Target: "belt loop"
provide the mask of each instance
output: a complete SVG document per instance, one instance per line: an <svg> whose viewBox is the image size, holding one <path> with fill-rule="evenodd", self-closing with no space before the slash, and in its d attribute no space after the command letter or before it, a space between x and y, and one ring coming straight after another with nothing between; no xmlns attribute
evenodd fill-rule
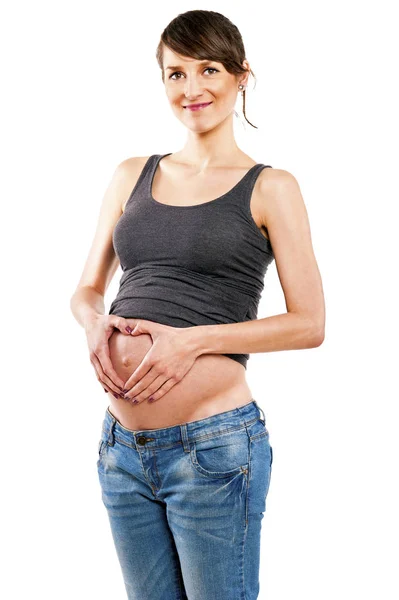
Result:
<svg viewBox="0 0 399 600"><path fill-rule="evenodd" d="M182 440L183 448L185 452L190 452L190 447L189 440L187 432L187 426L186 424L182 424L181 426L180 424L181 436Z"/></svg>
<svg viewBox="0 0 399 600"><path fill-rule="evenodd" d="M262 416L263 414L263 420L261 417L260 419L263 423L265 426L266 418L265 414L263 410L259 405L255 399L253 399L255 403L261 414Z"/></svg>
<svg viewBox="0 0 399 600"><path fill-rule="evenodd" d="M112 421L110 426L108 440L108 444L111 446L113 446L115 442L114 432L114 428L116 423L116 419L113 417L111 417Z"/></svg>

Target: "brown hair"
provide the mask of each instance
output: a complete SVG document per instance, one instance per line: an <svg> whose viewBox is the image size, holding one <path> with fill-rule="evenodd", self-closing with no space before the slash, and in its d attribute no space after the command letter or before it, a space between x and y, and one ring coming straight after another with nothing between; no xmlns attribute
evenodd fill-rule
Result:
<svg viewBox="0 0 399 600"><path fill-rule="evenodd" d="M227 72L236 75L244 74L246 70L241 64L246 58L242 37L237 27L226 17L218 12L203 10L192 10L180 14L169 23L162 33L156 52L156 58L162 71L162 79L164 83L163 58L163 49L164 45L168 47L173 51L184 56L188 56L198 60L212 60L222 63ZM253 127L258 128L246 118L245 106L246 90L243 90L243 112L245 120ZM251 68L250 73L257 80Z"/></svg>

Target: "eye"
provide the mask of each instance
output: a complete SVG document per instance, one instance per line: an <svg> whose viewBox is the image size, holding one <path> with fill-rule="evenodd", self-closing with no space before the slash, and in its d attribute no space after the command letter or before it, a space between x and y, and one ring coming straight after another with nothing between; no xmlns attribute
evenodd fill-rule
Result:
<svg viewBox="0 0 399 600"><path fill-rule="evenodd" d="M180 72L173 72L169 77L169 79L178 80L174 78L174 74L175 75L183 74ZM204 73L205 71L209 71L220 72L217 69L208 67L209 68L204 69ZM181 77L177 78L180 79L180 78Z"/></svg>

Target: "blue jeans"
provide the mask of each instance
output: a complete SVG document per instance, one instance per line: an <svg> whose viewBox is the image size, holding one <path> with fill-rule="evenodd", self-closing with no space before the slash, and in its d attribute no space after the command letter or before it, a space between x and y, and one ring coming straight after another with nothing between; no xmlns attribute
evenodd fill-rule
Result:
<svg viewBox="0 0 399 600"><path fill-rule="evenodd" d="M259 578L261 523L266 507L266 498L270 483L273 456L264 414L253 398L248 404L210 417L165 428L137 431L124 428L107 407L103 422L97 466L103 502L106 508L116 550L129 600L255 600L259 593Z"/></svg>

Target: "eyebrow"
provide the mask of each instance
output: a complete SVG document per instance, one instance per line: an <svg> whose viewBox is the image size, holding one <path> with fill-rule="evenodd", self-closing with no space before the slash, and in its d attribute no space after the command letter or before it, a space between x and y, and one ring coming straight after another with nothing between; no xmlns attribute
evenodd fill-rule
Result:
<svg viewBox="0 0 399 600"><path fill-rule="evenodd" d="M182 69L183 67L179 65L177 66L167 66L165 70L175 70ZM201 65L205 64L209 64L215 61L213 61L206 59L206 60L199 61Z"/></svg>

